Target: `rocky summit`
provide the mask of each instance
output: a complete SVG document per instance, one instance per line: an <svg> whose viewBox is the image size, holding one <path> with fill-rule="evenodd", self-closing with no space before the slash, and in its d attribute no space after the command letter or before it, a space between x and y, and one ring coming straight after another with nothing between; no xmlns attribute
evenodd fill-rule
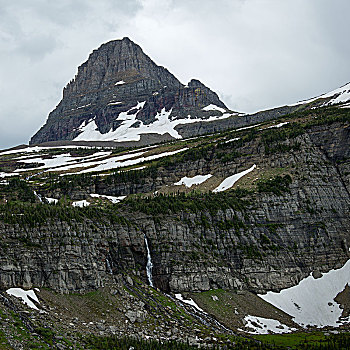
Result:
<svg viewBox="0 0 350 350"><path fill-rule="evenodd" d="M144 53L140 47L128 38L107 42L91 53L87 61L79 67L77 75L63 90L63 98L56 108L51 112L45 125L31 138L31 144L62 140L91 141L139 141L142 136L155 134L159 136L157 140L176 138L182 137L176 130L176 125L226 118L232 114L216 94L198 80L193 79L185 86L176 77L163 67L157 65Z"/></svg>

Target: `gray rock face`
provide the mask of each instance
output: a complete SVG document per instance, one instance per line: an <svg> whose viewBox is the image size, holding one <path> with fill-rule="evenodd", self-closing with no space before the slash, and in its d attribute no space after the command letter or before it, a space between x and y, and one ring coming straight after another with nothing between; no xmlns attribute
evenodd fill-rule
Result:
<svg viewBox="0 0 350 350"><path fill-rule="evenodd" d="M144 53L140 47L127 38L104 43L99 49L93 51L86 62L79 66L77 76L63 89L63 98L56 108L50 114L46 123L32 138L30 142L32 144L61 140L72 140L81 133L78 129L84 121L88 122L94 119L99 131L103 134L120 126L121 121L117 119L121 112L130 111L138 102L145 101L145 106L137 113L137 120L142 122L146 125L152 123L157 115L164 107L166 111L172 110L171 119L180 119L189 117L205 119L213 115L222 115L217 111L206 112L201 109L211 103L223 108L227 108L216 94L197 80L193 80L185 87L176 77L163 67L157 65Z"/></svg>
<svg viewBox="0 0 350 350"><path fill-rule="evenodd" d="M349 257L350 226L349 219L350 195L349 155L350 143L349 127L335 122L331 127L327 125L316 127L293 140L300 144L300 149L294 152L265 154L257 141L253 140L238 150L245 155L221 167L224 177L228 172L237 173L238 166L247 168L247 156L251 164L259 164L259 170L287 171L293 179L288 192L277 194L266 192L258 192L247 195L248 203L239 209L227 209L215 211L204 210L200 212L183 211L160 215L148 215L124 209L119 213L128 220L128 224L114 223L104 220L96 223L86 218L83 222L54 220L40 226L30 227L0 223L2 242L0 249L0 288L17 287L46 286L62 292L91 290L102 286L110 276L127 272L138 276L147 284L146 268L147 252L144 239L147 235L153 266L153 281L155 286L165 291L196 291L214 288L247 289L259 292L289 287L316 270L322 272L341 267ZM147 191L147 185L152 192L160 185L174 183L174 176L191 175L196 168L199 173L205 174L218 167L215 160L204 162L200 160L196 162L181 163L163 171L153 185L150 179L135 187L130 184L121 184L119 188L112 184L99 189L106 194L119 194L123 191Z"/></svg>

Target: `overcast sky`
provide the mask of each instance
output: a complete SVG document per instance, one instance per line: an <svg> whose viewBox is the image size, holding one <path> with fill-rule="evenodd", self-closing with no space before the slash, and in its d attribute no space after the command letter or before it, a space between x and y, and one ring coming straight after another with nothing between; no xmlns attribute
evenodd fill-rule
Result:
<svg viewBox="0 0 350 350"><path fill-rule="evenodd" d="M127 36L140 45L143 49L157 64L165 66L184 83L195 77L219 94L221 98L231 109L246 112L252 112L309 98L334 89L350 81L349 0L97 0L0 0L0 149L28 142L30 138L44 123L48 114L60 102L63 87L75 76L78 66L86 60L90 52L105 42Z"/></svg>

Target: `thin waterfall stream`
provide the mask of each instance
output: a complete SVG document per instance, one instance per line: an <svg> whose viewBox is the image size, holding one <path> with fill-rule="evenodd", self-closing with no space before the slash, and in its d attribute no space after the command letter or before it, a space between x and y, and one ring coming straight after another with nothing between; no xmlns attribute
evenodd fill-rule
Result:
<svg viewBox="0 0 350 350"><path fill-rule="evenodd" d="M106 261L106 265L108 273L113 274L113 271L109 260L107 256Z"/></svg>
<svg viewBox="0 0 350 350"><path fill-rule="evenodd" d="M42 204L43 202L41 194L40 196L35 190L33 191L35 196L39 199L39 200Z"/></svg>
<svg viewBox="0 0 350 350"><path fill-rule="evenodd" d="M152 270L153 266L151 258L151 255L149 247L148 240L146 235L144 235L144 237L147 253L147 258L146 271L148 280L151 287L154 287L153 283L152 274Z"/></svg>

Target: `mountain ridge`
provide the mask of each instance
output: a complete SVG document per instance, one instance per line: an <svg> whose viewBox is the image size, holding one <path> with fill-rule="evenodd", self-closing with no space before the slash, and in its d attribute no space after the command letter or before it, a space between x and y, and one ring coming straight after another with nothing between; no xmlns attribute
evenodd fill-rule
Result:
<svg viewBox="0 0 350 350"><path fill-rule="evenodd" d="M238 113L230 111L215 93L197 79L192 79L187 85L183 85L174 75L165 68L154 63L150 57L144 53L141 47L126 37L120 40L113 40L103 44L92 52L86 61L78 67L77 75L63 88L63 98L54 110L50 113L46 123L30 140L30 145L54 142L107 142L124 145L144 145L158 143L166 140L186 138L264 122L301 109L317 108L337 103L346 104L350 99L350 83L328 93L292 104L273 108L251 114Z"/></svg>

